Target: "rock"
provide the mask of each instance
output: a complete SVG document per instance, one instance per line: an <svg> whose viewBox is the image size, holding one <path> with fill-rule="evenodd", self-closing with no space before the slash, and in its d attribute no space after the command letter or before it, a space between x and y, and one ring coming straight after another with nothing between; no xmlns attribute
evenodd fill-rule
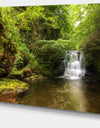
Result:
<svg viewBox="0 0 100 128"><path fill-rule="evenodd" d="M41 74L35 75L34 73L31 77L27 77L22 80L29 84L33 84L35 82L33 81L39 80L39 81L47 78L43 77Z"/></svg>
<svg viewBox="0 0 100 128"><path fill-rule="evenodd" d="M8 78L18 79L21 80L26 77L30 77L32 74L31 70L27 68L25 68L20 70L12 72L8 75Z"/></svg>
<svg viewBox="0 0 100 128"><path fill-rule="evenodd" d="M30 77L32 74L31 70L27 68L25 68L24 67L23 72L24 77Z"/></svg>
<svg viewBox="0 0 100 128"><path fill-rule="evenodd" d="M1 93L15 92L20 92L18 91L23 92L27 90L28 90L29 86L28 84L22 81L15 79L1 78L0 79L0 93L3 94Z"/></svg>
<svg viewBox="0 0 100 128"><path fill-rule="evenodd" d="M23 71L24 70L18 70L20 71L15 71L10 73L7 77L9 78L22 80L24 78Z"/></svg>

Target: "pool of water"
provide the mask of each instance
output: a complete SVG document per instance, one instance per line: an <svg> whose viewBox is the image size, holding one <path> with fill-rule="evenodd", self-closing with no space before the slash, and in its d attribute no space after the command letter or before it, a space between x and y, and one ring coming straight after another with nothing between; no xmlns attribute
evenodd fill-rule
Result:
<svg viewBox="0 0 100 128"><path fill-rule="evenodd" d="M34 84L32 84L27 92L23 94L17 96L14 101L16 102L14 103L22 104L38 106L54 108L69 110L85 112L100 113L100 89L99 85L100 83L88 83L84 81L80 80L72 80L60 79L56 79L54 80L49 80L35 81Z"/></svg>

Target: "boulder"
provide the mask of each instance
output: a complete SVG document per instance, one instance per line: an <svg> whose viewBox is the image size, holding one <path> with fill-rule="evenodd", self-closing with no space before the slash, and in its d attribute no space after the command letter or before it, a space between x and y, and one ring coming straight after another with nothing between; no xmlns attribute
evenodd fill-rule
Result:
<svg viewBox="0 0 100 128"><path fill-rule="evenodd" d="M29 86L28 84L22 81L15 79L1 78L0 79L0 94L8 93L13 92L26 92L24 91L28 90Z"/></svg>
<svg viewBox="0 0 100 128"><path fill-rule="evenodd" d="M23 80L22 79L24 78L23 71L24 70L17 70L19 71L10 72L10 75L9 73L8 78L15 79Z"/></svg>

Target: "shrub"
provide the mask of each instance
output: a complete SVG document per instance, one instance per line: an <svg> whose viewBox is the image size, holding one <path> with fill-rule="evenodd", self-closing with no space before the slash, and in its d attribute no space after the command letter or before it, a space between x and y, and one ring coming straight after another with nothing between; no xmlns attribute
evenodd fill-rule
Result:
<svg viewBox="0 0 100 128"><path fill-rule="evenodd" d="M59 59L64 59L65 53L66 49L67 51L67 47L68 49L70 48L66 46L67 41L61 41L61 39L56 41L54 40L40 40L36 42L35 41L34 48L34 53L38 62L40 66L39 66L42 73L43 71L43 74L45 74L44 71L47 73L53 72L53 71L58 64L59 63Z"/></svg>

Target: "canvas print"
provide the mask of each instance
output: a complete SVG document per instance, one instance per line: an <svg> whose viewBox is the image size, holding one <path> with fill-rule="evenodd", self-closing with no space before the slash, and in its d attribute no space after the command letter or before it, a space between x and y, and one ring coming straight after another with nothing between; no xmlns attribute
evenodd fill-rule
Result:
<svg viewBox="0 0 100 128"><path fill-rule="evenodd" d="M40 6L0 7L0 101L3 102L28 105L61 109L74 111L96 113L100 113L100 4L76 4L72 5L56 5Z"/></svg>

